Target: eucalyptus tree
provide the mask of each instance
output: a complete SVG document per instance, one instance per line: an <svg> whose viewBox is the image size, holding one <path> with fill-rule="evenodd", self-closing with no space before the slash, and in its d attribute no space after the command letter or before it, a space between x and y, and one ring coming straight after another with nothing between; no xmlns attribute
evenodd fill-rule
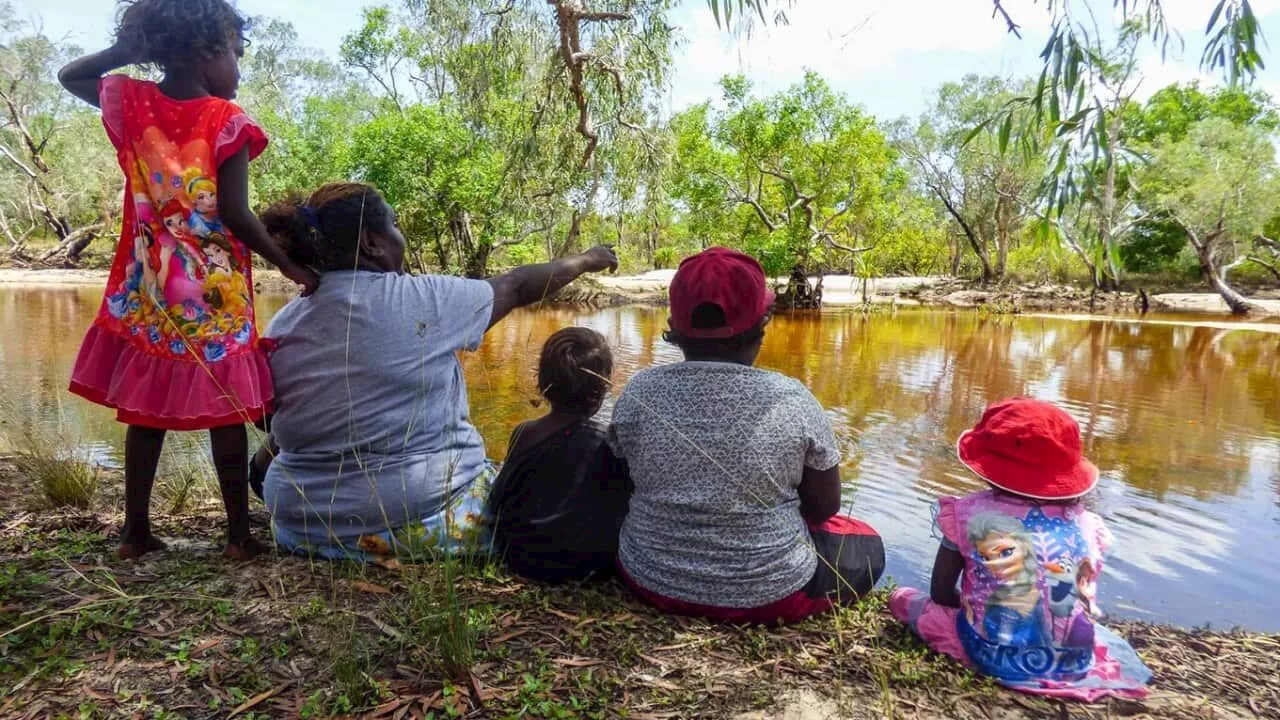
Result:
<svg viewBox="0 0 1280 720"><path fill-rule="evenodd" d="M351 160L352 170L380 180L393 203L404 208L416 234L432 242L437 262L475 276L484 273L492 253L499 248L540 241L551 256L571 252L579 246L584 222L596 212L600 197L614 186L615 166L657 146L649 131L670 59L671 29L662 21L671 4L666 0L613 0L588 7L580 2L517 0L490 7L460 0L403 0L397 8L377 7L366 10L364 26L344 40L342 55L347 66L366 74L380 91L387 108L373 129L361 133ZM415 132L438 133L431 140L414 141ZM399 150L388 138L401 138Z"/></svg>
<svg viewBox="0 0 1280 720"><path fill-rule="evenodd" d="M896 154L874 119L832 89L817 75L809 72L801 83L764 98L752 97L750 84L740 76L723 79L724 108L696 107L675 120L680 146L680 168L689 178L680 184L686 206L709 215L690 222L736 228L741 244L758 255L772 273L788 269L794 264L840 267L852 262L852 257L869 250L896 222L898 201L907 191L905 174L896 163Z"/></svg>
<svg viewBox="0 0 1280 720"><path fill-rule="evenodd" d="M75 260L96 235L110 230L119 211L118 198L123 182L96 113L64 92L56 80L57 69L79 53L79 48L51 39L39 29L38 23L18 20L10 3L0 3L0 232L10 257L40 261ZM52 246L29 257L27 245L32 238L47 236L55 241Z"/></svg>
<svg viewBox="0 0 1280 720"><path fill-rule="evenodd" d="M1153 207L1164 213L1182 229L1195 253L1205 280L1220 294L1233 313L1244 314L1250 309L1249 303L1229 282L1229 272L1248 261L1250 245L1262 236L1280 204L1280 170L1277 166L1275 145L1266 132L1255 126L1237 126L1224 119L1212 118L1192 125L1183 139L1158 142L1151 164L1146 171L1143 192Z"/></svg>
<svg viewBox="0 0 1280 720"><path fill-rule="evenodd" d="M1043 172L1043 161L1035 156L1002 152L1008 140L985 121L1011 101L1023 88L1004 78L969 76L957 83L946 83L938 91L933 107L913 125L898 134L897 143L914 169L914 180L943 206L978 261L983 283L1004 277L1009 253L1032 215L1035 188Z"/></svg>

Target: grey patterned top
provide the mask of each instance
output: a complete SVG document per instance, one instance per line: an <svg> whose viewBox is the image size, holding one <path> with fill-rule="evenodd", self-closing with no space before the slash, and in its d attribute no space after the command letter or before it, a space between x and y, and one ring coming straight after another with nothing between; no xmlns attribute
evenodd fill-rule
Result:
<svg viewBox="0 0 1280 720"><path fill-rule="evenodd" d="M627 384L616 405L609 439L616 453L627 461L635 489L620 538L619 559L627 573L642 587L669 598L715 607L752 608L766 605L800 590L811 578L818 562L799 510L798 488L805 466L824 471L840 463L831 423L817 400L800 382L780 374L729 363L686 362L641 371Z"/></svg>

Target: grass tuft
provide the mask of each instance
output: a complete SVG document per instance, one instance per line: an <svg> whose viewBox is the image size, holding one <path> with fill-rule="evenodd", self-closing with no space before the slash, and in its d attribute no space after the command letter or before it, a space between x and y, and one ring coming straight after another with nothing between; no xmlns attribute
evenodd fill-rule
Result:
<svg viewBox="0 0 1280 720"><path fill-rule="evenodd" d="M55 441L32 430L24 431L16 444L12 460L18 472L39 488L41 498L51 507L87 509L91 507L98 491L99 470L89 463L60 451Z"/></svg>
<svg viewBox="0 0 1280 720"><path fill-rule="evenodd" d="M183 515L209 500L219 498L217 484L207 460L187 459L179 462L171 463L170 469L157 478L155 493L160 502L160 507L165 513L173 515Z"/></svg>

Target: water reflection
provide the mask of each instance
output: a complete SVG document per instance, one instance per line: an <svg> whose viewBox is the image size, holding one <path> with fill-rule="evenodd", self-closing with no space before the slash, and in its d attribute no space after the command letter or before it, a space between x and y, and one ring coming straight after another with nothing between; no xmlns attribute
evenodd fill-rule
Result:
<svg viewBox="0 0 1280 720"><path fill-rule="evenodd" d="M1280 587L1280 563L1258 562L1256 549L1280 542L1280 389L1280 335L1234 329L1032 317L992 318L970 313L905 312L869 318L855 313L777 317L770 326L760 364L803 380L830 411L844 453L849 507L881 530L890 548L890 572L902 582L925 583L936 544L930 534L928 504L939 495L969 493L980 486L954 459L952 442L993 400L1024 393L1059 403L1074 415L1086 432L1086 451L1105 473L1097 503L1119 537L1103 598L1121 614L1192 624L1237 625L1280 631L1270 594ZM110 413L71 397L63 390L82 334L97 308L100 294L94 291L0 289L0 390L5 394L5 423L56 423L71 437L113 452L122 433ZM558 328L577 323L602 331L614 347L618 385L642 367L678 360L677 353L660 339L666 319L663 311L630 308L599 311L552 309L517 313L492 331L479 351L464 358L474 420L487 440L491 456L501 458L512 426L540 413L533 372L541 342ZM280 307L280 299L259 301L264 318Z"/></svg>

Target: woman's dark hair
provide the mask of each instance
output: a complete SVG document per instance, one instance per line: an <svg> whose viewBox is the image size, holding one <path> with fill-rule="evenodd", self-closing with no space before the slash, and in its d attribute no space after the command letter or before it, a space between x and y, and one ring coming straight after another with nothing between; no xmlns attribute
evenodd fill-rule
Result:
<svg viewBox="0 0 1280 720"><path fill-rule="evenodd" d="M116 43L143 50L138 54L163 68L179 66L227 47L236 40L243 40L250 23L225 0L123 0L116 32Z"/></svg>
<svg viewBox="0 0 1280 720"><path fill-rule="evenodd" d="M596 331L580 327L572 327L559 330L547 340L541 351L538 372L538 382L541 394L551 403L553 408L581 414L593 414L599 409L608 392L613 368L612 354L606 339Z"/></svg>
<svg viewBox="0 0 1280 720"><path fill-rule="evenodd" d="M273 205L259 215L266 230L294 262L321 271L352 269L357 265L361 230L386 231L394 222L394 213L376 188L363 183L333 183L321 187L306 199L296 194Z"/></svg>
<svg viewBox="0 0 1280 720"><path fill-rule="evenodd" d="M665 341L678 347L687 357L731 357L758 342L764 337L765 327L771 319L771 310L763 316L754 327L736 335L724 338L699 338L689 337L673 329L666 330L662 336ZM723 310L717 305L706 303L695 307L691 319L692 327L699 328L712 329L724 326L725 318Z"/></svg>

